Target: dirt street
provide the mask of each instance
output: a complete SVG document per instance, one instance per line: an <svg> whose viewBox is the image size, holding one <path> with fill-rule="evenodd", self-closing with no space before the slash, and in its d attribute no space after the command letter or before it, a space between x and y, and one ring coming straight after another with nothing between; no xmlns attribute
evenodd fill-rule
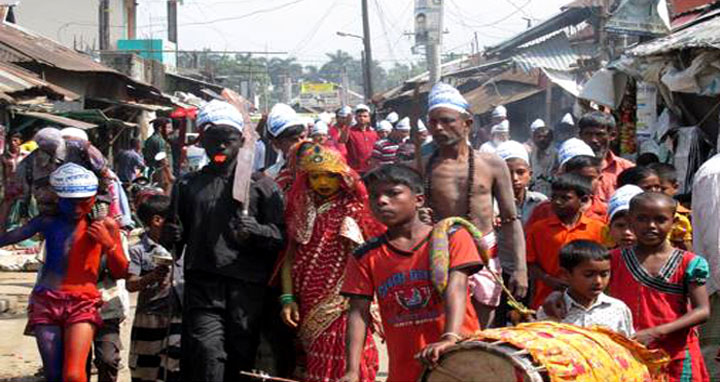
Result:
<svg viewBox="0 0 720 382"><path fill-rule="evenodd" d="M8 298L17 299L17 305L12 313L0 314L0 382L42 381L42 378L35 376L41 366L41 361L36 346L34 337L23 335L27 319L25 312L27 304L27 298L35 281L36 273L32 272L0 272L0 299ZM131 317L125 320L121 328L121 332L124 349L122 354L123 360L123 366L118 381L123 382L130 382L130 375L127 366L127 357L132 319L135 310L136 294L131 294ZM387 360L385 346L376 338L380 352L381 360L378 381L384 381L387 376ZM97 378L93 375L93 381Z"/></svg>

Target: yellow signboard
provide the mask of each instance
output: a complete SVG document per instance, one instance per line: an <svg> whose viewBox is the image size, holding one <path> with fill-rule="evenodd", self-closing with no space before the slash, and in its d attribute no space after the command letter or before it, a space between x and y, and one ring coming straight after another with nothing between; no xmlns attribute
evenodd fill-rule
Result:
<svg viewBox="0 0 720 382"><path fill-rule="evenodd" d="M335 91L335 84L331 83L323 83L305 82L301 84L301 94L311 93L312 94L331 93Z"/></svg>

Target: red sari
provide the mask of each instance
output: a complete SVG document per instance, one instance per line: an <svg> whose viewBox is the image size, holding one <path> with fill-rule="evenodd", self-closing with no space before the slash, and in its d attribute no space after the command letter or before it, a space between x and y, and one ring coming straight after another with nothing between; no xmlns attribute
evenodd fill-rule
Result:
<svg viewBox="0 0 720 382"><path fill-rule="evenodd" d="M708 266L706 261L693 253L676 249L656 276L650 275L641 265L632 248L612 250L611 257L612 274L609 289L611 295L623 301L630 309L633 315L634 329L638 331L674 321L686 314L691 308L687 287L689 283L704 284L708 274ZM670 382L710 381L700 350L697 327L671 333L650 348L661 348L669 354L671 361L668 367Z"/></svg>
<svg viewBox="0 0 720 382"><path fill-rule="evenodd" d="M342 160L344 185L336 195L326 200L319 199L307 186L307 172L300 170L288 197L289 202L287 216L289 237L294 243L294 254L292 270L293 290L298 299L300 318L299 334L307 359L307 374L305 380L322 382L339 380L345 373L345 341L348 301L339 294L343 282L346 263L353 250L367 239L380 233L382 228L372 217L367 206L367 195L364 187L357 176ZM360 381L371 382L375 380L379 362L371 330L368 330L361 360Z"/></svg>

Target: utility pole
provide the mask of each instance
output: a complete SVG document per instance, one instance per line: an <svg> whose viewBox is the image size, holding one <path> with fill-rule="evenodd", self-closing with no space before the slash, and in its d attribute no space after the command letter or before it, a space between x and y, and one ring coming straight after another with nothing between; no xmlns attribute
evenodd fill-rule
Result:
<svg viewBox="0 0 720 382"><path fill-rule="evenodd" d="M364 48L365 74L366 78L365 95L367 101L371 100L374 92L372 82L372 65L373 61L372 57L369 21L369 15L368 0L362 0L363 35Z"/></svg>
<svg viewBox="0 0 720 382"><path fill-rule="evenodd" d="M343 106L348 105L348 101L349 79L346 68L344 67L343 66L342 73L342 91L341 102Z"/></svg>
<svg viewBox="0 0 720 382"><path fill-rule="evenodd" d="M442 63L441 58L441 50L443 30L443 0L438 0L437 4L439 15L437 29L437 37L432 36L432 32L428 37L428 41L426 47L426 60L428 64L429 74L429 80L430 84L434 84L440 81L442 75L441 70Z"/></svg>
<svg viewBox="0 0 720 382"><path fill-rule="evenodd" d="M109 25L109 0L100 0L99 5L99 46L100 50L109 50L110 46Z"/></svg>

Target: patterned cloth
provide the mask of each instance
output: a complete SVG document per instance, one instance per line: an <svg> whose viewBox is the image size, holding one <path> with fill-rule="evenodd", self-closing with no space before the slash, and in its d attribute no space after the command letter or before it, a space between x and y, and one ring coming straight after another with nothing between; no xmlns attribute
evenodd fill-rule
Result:
<svg viewBox="0 0 720 382"><path fill-rule="evenodd" d="M398 150L400 146L403 142L399 142L390 138L386 138L388 139L383 139L376 142L373 150L372 159L375 160L378 166L395 163L397 156Z"/></svg>
<svg viewBox="0 0 720 382"><path fill-rule="evenodd" d="M562 321L562 323L576 325L581 327L602 326L629 337L633 336L635 332L633 327L632 318L632 314L626 304L619 300L602 293L597 298L591 306L587 308L575 301L566 290L563 295L567 312ZM549 318L541 307L537 314L537 319L541 321L547 321Z"/></svg>
<svg viewBox="0 0 720 382"><path fill-rule="evenodd" d="M182 319L179 306L172 315L164 315L139 313L135 315L131 335L131 342L129 356L129 367L131 371L132 382L149 381L180 381L180 350Z"/></svg>
<svg viewBox="0 0 720 382"><path fill-rule="evenodd" d="M300 152L297 176L289 192L287 213L288 237L294 244L292 272L293 290L299 300L300 316L299 336L307 356L307 370L306 381L327 381L339 379L345 374L345 332L347 324L347 299L339 294L348 258L356 246L361 245L366 239L380 232L382 227L374 221L367 205L367 193L357 174L348 167L340 153L319 145L314 145ZM341 191L327 199L320 199L308 186L308 174L312 171L326 171L341 175L343 179ZM370 330L368 330L361 362L361 377L364 382L374 381L378 366L378 354Z"/></svg>
<svg viewBox="0 0 720 382"><path fill-rule="evenodd" d="M571 325L546 322L522 324L515 327L486 330L478 334L476 339L489 342L502 341L528 351L534 359L546 367L551 382L603 382L612 381L635 382L659 382L667 380L662 368L669 361L667 356L663 351L651 350L612 331L598 327L586 329Z"/></svg>
<svg viewBox="0 0 720 382"><path fill-rule="evenodd" d="M612 274L609 286L610 294L626 303L632 312L634 325L637 331L676 321L691 309L688 292L688 285L692 283L704 285L708 276L708 265L704 259L688 251L677 250L670 256L657 275L652 275L643 267L632 248L621 249L611 252L611 264ZM668 373L671 382L709 381L708 374L700 350L696 327L676 331L667 335L652 345L667 352L671 360Z"/></svg>

